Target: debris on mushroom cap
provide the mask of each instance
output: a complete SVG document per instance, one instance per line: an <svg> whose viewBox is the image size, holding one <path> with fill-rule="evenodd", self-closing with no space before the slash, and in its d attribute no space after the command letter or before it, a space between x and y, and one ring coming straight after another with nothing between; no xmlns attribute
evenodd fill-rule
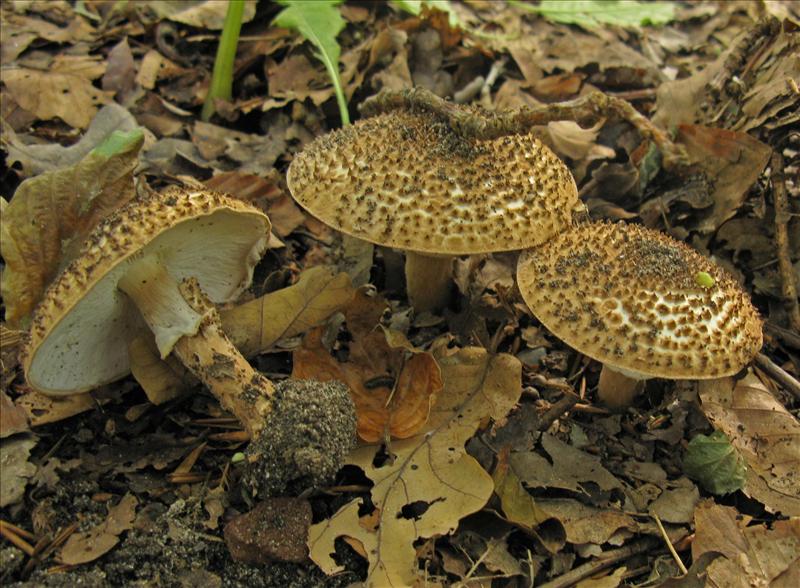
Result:
<svg viewBox="0 0 800 588"><path fill-rule="evenodd" d="M254 268L267 246L270 224L266 215L249 205L210 191L169 188L163 192L132 201L107 219L92 232L79 256L52 283L34 313L32 326L21 359L28 383L37 390L56 395L86 391L124 376L129 372L128 344L135 332L146 327L125 295L117 290L117 283L133 260L144 254L156 254L169 268L176 281L192 276L197 278L204 292L215 304L234 300L250 283Z"/></svg>
<svg viewBox="0 0 800 588"><path fill-rule="evenodd" d="M573 208L579 203L574 180L564 163L532 135L511 135L492 140L476 140L460 135L430 113L405 111L401 109L363 120L317 139L293 160L288 173L288 184L293 197L314 216L342 232L377 244L425 253L468 254L520 249L537 245L569 225Z"/></svg>
<svg viewBox="0 0 800 588"><path fill-rule="evenodd" d="M537 318L553 333L570 346L616 370L635 377L654 377L696 379L715 378L735 373L750 361L762 346L761 321L749 298L729 274L684 244L658 232L633 225L600 222L580 225L520 257L517 277L522 296ZM697 284L697 272L704 272L713 280L712 285Z"/></svg>

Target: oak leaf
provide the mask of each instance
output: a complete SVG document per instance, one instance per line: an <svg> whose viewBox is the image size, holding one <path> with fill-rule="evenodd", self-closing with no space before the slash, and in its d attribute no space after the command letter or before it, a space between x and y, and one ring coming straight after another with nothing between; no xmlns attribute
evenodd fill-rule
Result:
<svg viewBox="0 0 800 588"><path fill-rule="evenodd" d="M482 508L491 495L494 487L492 479L465 450L465 443L487 419L502 420L516 403L521 393L521 363L515 358L507 354L491 355L485 349L472 347L455 351L447 350L437 359L442 371L443 389L421 434L390 444L388 459L378 459L383 445L369 445L357 449L348 457L351 463L361 468L374 483L371 493L372 502L378 513L375 529L361 524L358 514L359 499L347 504L330 519L311 527L309 538L310 556L327 573L334 573L338 568L331 558L335 539L340 536L352 537L362 543L369 559L367 586L410 586L418 579L415 540L453 532L462 518Z"/></svg>
<svg viewBox="0 0 800 588"><path fill-rule="evenodd" d="M744 378L737 382L732 378L701 380L699 384L699 392L702 410L714 426L725 434L747 464L744 492L763 503L772 511L779 511L786 516L800 516L800 423L774 396L752 371Z"/></svg>
<svg viewBox="0 0 800 588"><path fill-rule="evenodd" d="M415 435L426 424L432 405L443 387L440 369L432 354L416 348L400 332L380 327L379 322L386 306L385 299L370 296L361 288L345 312L348 328L352 337L348 361L338 363L322 345L321 332L312 332L307 335L301 348L294 352L292 377L316 379L322 381L337 380L347 383L356 406L359 438L371 443L387 438L404 439Z"/></svg>

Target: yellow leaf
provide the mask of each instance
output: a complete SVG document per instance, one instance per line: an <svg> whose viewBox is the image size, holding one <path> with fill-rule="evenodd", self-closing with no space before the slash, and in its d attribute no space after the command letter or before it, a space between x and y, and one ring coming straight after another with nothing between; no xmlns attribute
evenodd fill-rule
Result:
<svg viewBox="0 0 800 588"><path fill-rule="evenodd" d="M133 171L138 162L138 153L143 141L142 135L114 153L93 150L74 166L45 173L25 181L19 186L9 204L3 206L3 221L0 227L1 254L6 264L0 287L6 308L6 319L11 327L20 327L40 299L48 283L76 256L91 230L105 217L134 196Z"/></svg>
<svg viewBox="0 0 800 588"><path fill-rule="evenodd" d="M281 339L298 335L319 324L341 309L353 298L354 290L346 273L335 274L330 267L316 266L303 272L295 284L243 304L221 312L223 327L226 333L245 356L255 355L264 351Z"/></svg>
<svg viewBox="0 0 800 588"><path fill-rule="evenodd" d="M498 461L492 476L495 484L495 492L500 499L503 511L509 521L529 531L551 517L537 506L533 496L525 490L520 479L509 463L509 448L504 448L498 455Z"/></svg>
<svg viewBox="0 0 800 588"><path fill-rule="evenodd" d="M491 495L494 486L491 478L472 457L466 454L464 445L485 418L502 419L516 403L521 393L521 365L516 358L504 354L492 356L482 348L466 348L439 358L444 386L423 433L412 438L394 442L388 447L389 459L375 460L382 447L378 445L363 446L351 453L349 461L361 468L374 483L370 496L378 512L377 525L374 531L361 526L357 516L358 500L348 504L331 519L312 526L309 544L312 558L326 571L332 570L330 558L335 538L343 535L360 540L369 556L368 586L410 586L417 580L417 555L413 543L419 538L427 538L452 532L462 518L482 508Z"/></svg>

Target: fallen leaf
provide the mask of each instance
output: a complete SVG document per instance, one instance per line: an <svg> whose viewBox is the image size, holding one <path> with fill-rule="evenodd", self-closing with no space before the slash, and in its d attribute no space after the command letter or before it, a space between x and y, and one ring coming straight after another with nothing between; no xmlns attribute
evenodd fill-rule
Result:
<svg viewBox="0 0 800 588"><path fill-rule="evenodd" d="M426 423L433 403L442 389L442 381L439 367L432 354L412 348L405 338L389 329L377 328L387 302L381 298L367 296L364 290L358 290L352 302L345 311L346 321L352 337L348 361L339 363L323 346L320 332L311 333L304 339L303 346L295 351L293 359L293 377L322 380L338 380L347 383L356 406L358 436L371 444L385 438L405 439L418 433Z"/></svg>
<svg viewBox="0 0 800 588"><path fill-rule="evenodd" d="M6 319L10 326L21 326L41 297L46 287L59 271L76 256L89 233L102 219L134 196L133 171L137 164L137 156L144 138L140 130L127 133L114 132L76 165L51 172L26 180L20 185L11 201L5 208L0 233L2 237L2 256L6 264L0 285L6 309Z"/></svg>
<svg viewBox="0 0 800 588"><path fill-rule="evenodd" d="M742 488L745 482L745 476L746 468L743 460L726 435L720 431L714 431L710 436L698 435L689 442L683 464L685 474L698 481L709 492L720 495L730 493Z"/></svg>
<svg viewBox="0 0 800 588"><path fill-rule="evenodd" d="M314 266L301 273L296 283L243 304L224 310L220 313L224 330L246 357L265 351L280 341L300 334L320 324L334 313L343 309L352 299L354 292L347 274L337 273L330 267Z"/></svg>
<svg viewBox="0 0 800 588"><path fill-rule="evenodd" d="M699 390L702 410L715 427L725 433L747 464L744 492L763 503L772 511L778 511L787 516L800 516L800 424L770 392L752 371L743 379L737 382L732 378L699 381Z"/></svg>
<svg viewBox="0 0 800 588"><path fill-rule="evenodd" d="M35 427L60 421L85 411L90 410L107 403L109 399L91 392L66 396L55 397L47 396L35 390L30 390L14 400L15 404L25 411L31 426Z"/></svg>
<svg viewBox="0 0 800 588"><path fill-rule="evenodd" d="M51 144L25 143L23 135L17 135L5 127L2 137L3 146L8 150L8 164L21 163L25 177L30 177L76 164L115 131L128 132L138 129L139 125L129 111L114 102L102 107L92 121L89 127L78 142L66 147L56 143Z"/></svg>
<svg viewBox="0 0 800 588"><path fill-rule="evenodd" d="M0 469L2 473L0 477L0 508L4 508L22 500L28 480L37 472L36 466L28 461L29 453L37 443L37 439L31 435L25 435L6 439L0 440Z"/></svg>
<svg viewBox="0 0 800 588"><path fill-rule="evenodd" d="M79 75L49 71L40 71L23 68L3 69L2 80L10 96L23 108L34 114L39 120L49 120L59 118L72 127L83 129L87 127L97 112L98 107L111 101L112 93L102 91L94 87L91 80Z"/></svg>
<svg viewBox="0 0 800 588"><path fill-rule="evenodd" d="M550 460L535 452L516 452L511 454L510 463L516 472L520 473L522 481L529 487L546 488L558 488L588 494L586 483L593 482L602 490L608 491L617 488L623 488L623 483L605 469L598 458L568 445L550 434L543 434L540 443L550 457Z"/></svg>
<svg viewBox="0 0 800 588"><path fill-rule="evenodd" d="M550 517L538 507L532 495L526 491L516 471L509 464L509 451L508 447L498 453L496 466L492 476L495 484L495 492L500 499L503 512L509 521L528 530L534 529Z"/></svg>
<svg viewBox="0 0 800 588"><path fill-rule="evenodd" d="M706 569L707 585L737 587L764 586L789 588L800 585L800 519L778 520L766 525L749 525L734 508L720 506L709 500L700 503L695 512L696 537L692 544L692 556L694 560L709 552L721 553L724 557L714 560Z"/></svg>
<svg viewBox="0 0 800 588"><path fill-rule="evenodd" d="M485 419L502 420L521 395L521 364L509 354L491 355L483 348L470 347L437 358L442 370L444 388L433 408L424 434L392 443L388 449L388 458L377 460L382 446L373 445L357 448L348 460L361 468L374 483L371 494L373 504L379 513L375 529L363 528L358 517L359 499L348 503L330 519L312 526L309 535L310 557L329 574L338 568L329 555L334 551L334 538L343 535L359 539L369 557L368 586L408 586L418 580L417 554L414 548L415 539L432 537L452 532L461 518L481 508L491 495L494 486L491 478L472 457L466 454L464 445Z"/></svg>
<svg viewBox="0 0 800 588"><path fill-rule="evenodd" d="M713 182L713 207L688 227L703 233L710 233L715 231L739 209L753 184L759 177L769 160L772 150L769 146L747 134L723 129L681 124L678 128L678 142L684 146L692 162L699 166Z"/></svg>
<svg viewBox="0 0 800 588"><path fill-rule="evenodd" d="M122 532L133 528L136 507L138 503L136 497L131 494L126 494L116 506L111 507L105 521L87 531L72 534L64 545L59 554L60 563L71 565L77 565L93 561L109 551L119 542L119 536Z"/></svg>
<svg viewBox="0 0 800 588"><path fill-rule="evenodd" d="M140 0L140 4L147 6L155 12L159 17L202 29L222 30L228 7L227 3L214 0L193 0L176 2L175 0L149 0L144 3ZM244 5L242 20L243 24L250 21L255 17L256 5L256 0L242 0Z"/></svg>
<svg viewBox="0 0 800 588"><path fill-rule="evenodd" d="M14 402L8 396L4 390L0 389L0 438L4 438L14 434L27 431L29 428L27 417L24 410L14 404Z"/></svg>

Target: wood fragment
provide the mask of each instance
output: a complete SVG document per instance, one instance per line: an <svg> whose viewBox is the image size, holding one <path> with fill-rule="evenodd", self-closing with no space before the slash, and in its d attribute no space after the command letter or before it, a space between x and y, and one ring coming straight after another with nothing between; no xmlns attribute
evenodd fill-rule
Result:
<svg viewBox="0 0 800 588"><path fill-rule="evenodd" d="M508 135L530 132L533 127L570 119L585 128L607 118L618 118L626 121L636 128L643 137L653 142L662 153L664 169L676 171L684 170L689 165L689 157L682 146L672 141L665 132L640 113L628 101L600 92L593 92L571 101L550 104L535 108L524 108L508 112L491 112L472 107L467 107L450 102L421 87L397 91L383 91L363 103L360 108L363 115L370 116L391 111L399 108L427 112L444 119L450 128L463 136L477 140L489 140Z"/></svg>
<svg viewBox="0 0 800 588"><path fill-rule="evenodd" d="M776 364L768 357L764 353L759 353L755 359L755 364L771 378L794 396L795 398L800 399L800 382L782 368Z"/></svg>
<svg viewBox="0 0 800 588"><path fill-rule="evenodd" d="M546 583L540 585L539 588L565 588L575 585L580 581L593 575L623 560L639 554L648 552L656 548L659 544L658 540L652 537L647 537L626 546L605 552L591 561L579 566L560 576Z"/></svg>
<svg viewBox="0 0 800 588"><path fill-rule="evenodd" d="M28 556L32 556L34 552L34 547L31 545L21 537L12 531L7 525L0 521L0 535L22 551Z"/></svg>
<svg viewBox="0 0 800 588"><path fill-rule="evenodd" d="M771 178L775 212L775 238L781 286L782 301L787 314L790 327L794 332L800 332L800 306L791 257L788 233L788 225L791 215L787 198L783 156L780 152L774 151L771 160L772 173Z"/></svg>

